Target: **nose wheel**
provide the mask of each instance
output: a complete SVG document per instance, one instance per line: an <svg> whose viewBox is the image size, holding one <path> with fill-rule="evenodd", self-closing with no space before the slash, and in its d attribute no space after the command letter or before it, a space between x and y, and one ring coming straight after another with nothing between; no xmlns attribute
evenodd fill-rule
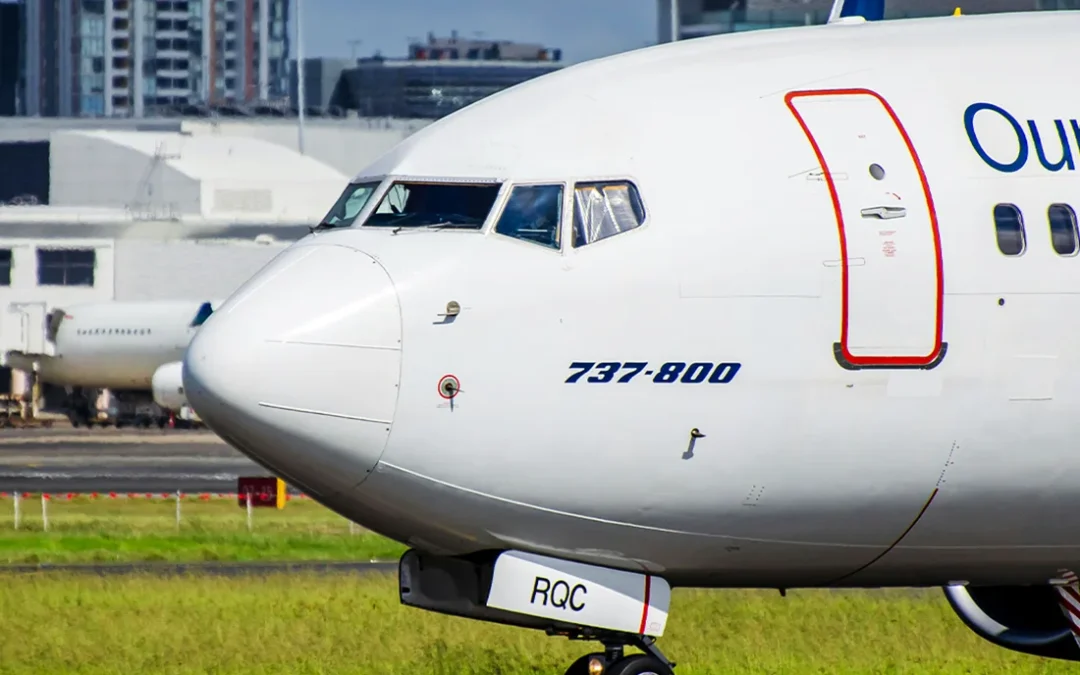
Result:
<svg viewBox="0 0 1080 675"><path fill-rule="evenodd" d="M632 641L647 653L624 656L624 643L620 642L605 643L605 652L586 654L578 659L565 671L565 675L674 675L674 665L656 648L654 639L635 636Z"/></svg>
<svg viewBox="0 0 1080 675"><path fill-rule="evenodd" d="M573 663L566 672L566 675L673 675L673 671L656 659L650 656L642 654L637 654L619 659L609 665L605 665L606 659L604 654L598 653L585 655Z"/></svg>

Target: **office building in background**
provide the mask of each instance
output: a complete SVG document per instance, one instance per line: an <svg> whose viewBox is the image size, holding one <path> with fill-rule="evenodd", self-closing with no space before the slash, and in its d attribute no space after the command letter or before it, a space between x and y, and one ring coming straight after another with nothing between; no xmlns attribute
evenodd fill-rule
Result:
<svg viewBox="0 0 1080 675"><path fill-rule="evenodd" d="M401 58L372 57L359 59L348 68L332 59L305 59L305 106L333 111L351 111L362 117L395 117L415 119L436 119L504 89L563 67L561 50L537 44L462 38L455 34L441 38L429 34L426 41L414 41L409 44L407 57ZM296 79L294 75L290 86L294 98L296 93Z"/></svg>
<svg viewBox="0 0 1080 675"><path fill-rule="evenodd" d="M657 7L658 43L670 42L672 37L672 2L676 2L679 14L679 39L751 30L822 24L826 22L832 5L832 0L658 0ZM885 0L885 19L913 18L951 15L958 6L964 14L978 14L1023 11L1080 9L1080 0L954 0L947 2L940 0Z"/></svg>
<svg viewBox="0 0 1080 675"><path fill-rule="evenodd" d="M287 96L289 41L287 32L289 0L21 0L21 83L19 87L20 114L32 116L146 116L161 108L193 103L281 101Z"/></svg>

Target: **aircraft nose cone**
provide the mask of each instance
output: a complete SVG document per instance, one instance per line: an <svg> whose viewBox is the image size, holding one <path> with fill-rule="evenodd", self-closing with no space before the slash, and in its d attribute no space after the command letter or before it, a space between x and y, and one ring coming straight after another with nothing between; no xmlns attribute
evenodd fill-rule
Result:
<svg viewBox="0 0 1080 675"><path fill-rule="evenodd" d="M223 439L292 484L315 496L349 490L361 483L382 456L396 406L401 346L401 318L397 294L385 269L370 256L350 248L332 245L298 245L286 250L233 294L200 328L186 351L183 369L184 389L194 411Z"/></svg>

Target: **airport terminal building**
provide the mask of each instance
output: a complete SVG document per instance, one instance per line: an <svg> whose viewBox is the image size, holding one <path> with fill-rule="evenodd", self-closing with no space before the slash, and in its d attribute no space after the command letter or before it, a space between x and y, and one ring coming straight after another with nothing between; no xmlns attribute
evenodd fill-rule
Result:
<svg viewBox="0 0 1080 675"><path fill-rule="evenodd" d="M250 123L215 124L199 120L80 125L67 120L14 120L0 129L0 396L25 392L26 379L2 362L7 351L50 355L46 317L53 311L89 302L181 299L196 300L222 299L293 242L309 233L338 197L354 173L422 125L395 123L382 126L343 121L324 121L305 130L305 154L298 153L296 123Z"/></svg>

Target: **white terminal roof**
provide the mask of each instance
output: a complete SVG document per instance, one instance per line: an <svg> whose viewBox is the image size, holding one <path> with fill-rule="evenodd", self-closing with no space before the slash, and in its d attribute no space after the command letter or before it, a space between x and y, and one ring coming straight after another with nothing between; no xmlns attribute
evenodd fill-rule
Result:
<svg viewBox="0 0 1080 675"><path fill-rule="evenodd" d="M317 219L300 219L288 217L277 219L257 216L217 216L207 217L197 214L181 214L172 218L154 213L136 213L127 209L100 207L53 206L49 205L21 206L0 206L0 239L7 237L124 237L164 239L239 237L243 239L254 237L261 233L277 238L294 239L308 232Z"/></svg>
<svg viewBox="0 0 1080 675"><path fill-rule="evenodd" d="M193 135L177 132L111 131L57 131L50 136L50 213L33 214L32 219L58 217L67 223L72 216L82 221L153 220L200 222L316 223L329 209L348 183L347 175L315 159L278 144L247 136ZM0 209L0 215L14 207L25 217L33 213L17 206ZM78 214L64 213L77 208Z"/></svg>
<svg viewBox="0 0 1080 675"><path fill-rule="evenodd" d="M68 132L124 146L148 156L163 154L168 165L197 180L241 178L250 181L278 181L286 178L315 179L340 179L340 174L319 161L279 145L244 136L187 135L182 133L97 130Z"/></svg>

